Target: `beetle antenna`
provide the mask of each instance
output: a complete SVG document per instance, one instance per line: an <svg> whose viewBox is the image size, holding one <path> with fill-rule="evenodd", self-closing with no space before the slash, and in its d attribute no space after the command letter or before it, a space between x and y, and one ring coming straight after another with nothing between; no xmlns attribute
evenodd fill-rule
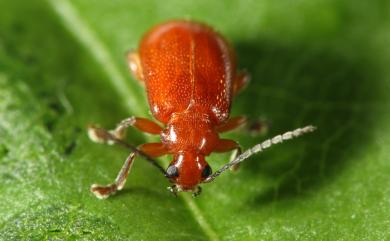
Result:
<svg viewBox="0 0 390 241"><path fill-rule="evenodd" d="M283 142L284 141L289 140L307 133L313 132L313 131L317 128L311 125L309 125L302 128L298 128L292 131L289 131L283 134L278 135L272 138L266 140L261 143L254 146L250 148L237 157L233 160L223 166L203 181L203 183L207 183L211 182L217 177L229 168L242 162L251 156L268 148L275 144L278 144Z"/></svg>

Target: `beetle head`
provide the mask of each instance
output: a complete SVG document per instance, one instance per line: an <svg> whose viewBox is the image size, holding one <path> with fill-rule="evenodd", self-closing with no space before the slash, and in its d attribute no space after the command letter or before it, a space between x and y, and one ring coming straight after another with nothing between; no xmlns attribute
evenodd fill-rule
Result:
<svg viewBox="0 0 390 241"><path fill-rule="evenodd" d="M181 152L173 156L175 157L167 169L167 175L170 180L174 185L169 189L175 193L181 191L186 191L193 192L194 196L200 193L200 187L197 185L208 177L212 172L211 168L205 160L204 155L196 153L188 152Z"/></svg>

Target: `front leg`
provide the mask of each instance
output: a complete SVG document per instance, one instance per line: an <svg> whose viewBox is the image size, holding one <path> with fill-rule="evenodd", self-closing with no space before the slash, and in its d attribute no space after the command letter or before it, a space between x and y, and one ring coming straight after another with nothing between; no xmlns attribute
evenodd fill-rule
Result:
<svg viewBox="0 0 390 241"><path fill-rule="evenodd" d="M102 199L107 198L123 188L126 182L127 178L135 159L137 152L132 152L127 158L124 163L116 178L114 182L108 185L103 185L93 184L90 189L91 192L94 193L97 198ZM162 143L147 143L139 146L138 151L142 152L151 157L158 157L164 155L168 153L168 151ZM160 170L161 168L159 165L158 167Z"/></svg>
<svg viewBox="0 0 390 241"><path fill-rule="evenodd" d="M231 160L233 160L242 153L242 150L239 144L235 141L228 139L220 139L214 150L216 152L220 152L220 153L234 150L235 151L231 157ZM239 167L239 165L235 165L230 168L232 171L236 171Z"/></svg>
<svg viewBox="0 0 390 241"><path fill-rule="evenodd" d="M133 151L127 158L123 165L114 182L114 183L108 185L104 185L94 184L91 186L90 191L95 194L96 197L100 199L105 199L112 195L123 188L127 179L129 173L133 164L136 155Z"/></svg>

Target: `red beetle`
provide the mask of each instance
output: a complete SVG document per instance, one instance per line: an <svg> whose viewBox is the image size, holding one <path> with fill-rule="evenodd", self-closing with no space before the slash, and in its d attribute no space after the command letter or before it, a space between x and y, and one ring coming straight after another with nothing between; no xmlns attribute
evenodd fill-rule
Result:
<svg viewBox="0 0 390 241"><path fill-rule="evenodd" d="M236 141L220 138L219 134L237 128L246 122L245 117L229 118L232 99L249 80L249 76L245 72L236 70L235 53L229 44L222 36L207 25L191 21L179 21L166 22L151 29L142 39L138 52L134 51L128 54L128 64L134 77L145 84L150 108L153 115L164 127L148 119L135 117L131 117L122 121L113 132L91 126L88 131L91 139L97 142L122 144L132 150L115 182L109 186L92 185L91 190L98 198L105 198L123 187L136 154L141 155L158 167L173 184L169 189L174 193L181 191L192 191L195 197L201 191L199 184L203 182L209 182L229 167L233 167L253 153L260 151L268 146L313 130L315 127L309 126L281 135L257 145L241 155L241 148ZM130 125L145 133L160 135L161 143L147 143L135 148L122 141L126 130ZM213 174L205 158L213 152L225 152L237 149L237 157ZM173 160L165 171L153 158L167 154L173 155Z"/></svg>

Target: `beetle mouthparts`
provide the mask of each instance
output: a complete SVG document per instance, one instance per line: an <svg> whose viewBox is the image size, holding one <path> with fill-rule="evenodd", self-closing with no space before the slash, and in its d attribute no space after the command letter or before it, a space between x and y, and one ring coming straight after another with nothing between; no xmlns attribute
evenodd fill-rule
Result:
<svg viewBox="0 0 390 241"><path fill-rule="evenodd" d="M177 197L177 193L181 191L181 190L178 189L176 185L172 185L172 186L167 187L167 190L171 192L173 195Z"/></svg>
<svg viewBox="0 0 390 241"><path fill-rule="evenodd" d="M180 192L192 192L192 197L196 197L201 194L202 190L203 189L199 186L195 186L194 188L190 189L183 189L179 186L177 185L173 185L167 188L173 195L177 197L177 193Z"/></svg>

